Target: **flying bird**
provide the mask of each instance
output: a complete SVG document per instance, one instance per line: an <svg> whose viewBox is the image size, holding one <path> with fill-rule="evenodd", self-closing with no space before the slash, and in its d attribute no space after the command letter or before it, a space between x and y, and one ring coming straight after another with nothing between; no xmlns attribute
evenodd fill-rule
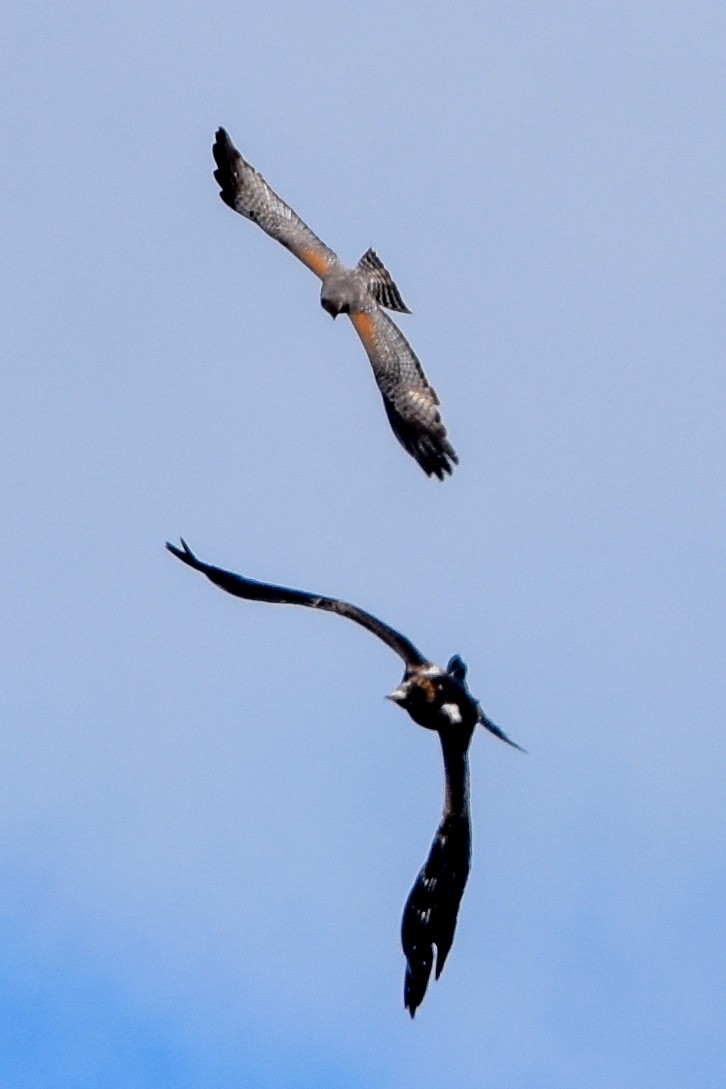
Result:
<svg viewBox="0 0 726 1089"><path fill-rule="evenodd" d="M201 573L226 592L246 600L299 605L331 612L352 620L379 638L405 662L404 678L388 698L403 708L417 724L438 734L443 756L445 789L442 815L428 856L415 881L405 905L401 927L402 946L407 963L404 984L404 1005L413 1018L425 995L435 958L435 979L440 976L453 941L458 912L470 869L471 837L468 750L475 727L481 725L507 744L521 748L487 717L466 685L467 668L459 655L451 658L445 670L424 657L409 639L363 609L342 600L255 581L198 560L182 538L180 548L167 542L166 547L178 559Z"/></svg>
<svg viewBox="0 0 726 1089"><path fill-rule="evenodd" d="M439 400L426 378L420 363L401 331L382 309L410 313L388 271L372 249L367 250L353 270L345 267L340 260L273 191L264 179L241 155L224 129L217 130L212 150L217 167L214 176L220 187L220 197L230 208L257 224L269 235L288 249L322 280L321 305L334 318L343 313L348 315L362 342L371 364L390 424L398 440L429 476L434 475L442 480L459 460L449 441L438 410Z"/></svg>

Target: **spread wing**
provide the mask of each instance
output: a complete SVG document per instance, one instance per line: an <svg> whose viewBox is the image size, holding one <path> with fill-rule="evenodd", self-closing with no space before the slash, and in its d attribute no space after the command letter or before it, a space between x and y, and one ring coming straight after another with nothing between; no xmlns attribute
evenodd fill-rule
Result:
<svg viewBox="0 0 726 1089"><path fill-rule="evenodd" d="M202 573L216 585L232 595L248 600L272 603L292 604L314 608L338 614L351 620L365 628L381 640L400 657L409 668L429 664L427 660L407 638L368 612L344 601L289 588L258 582L205 563L196 557L182 538L181 549L167 542L166 547L178 559Z"/></svg>
<svg viewBox="0 0 726 1089"><path fill-rule="evenodd" d="M376 306L368 311L351 313L350 317L369 357L391 426L400 443L415 459L429 476L434 475L443 480L445 475L452 472L458 458L449 441L438 410L438 397L428 382L419 361L405 338L393 321Z"/></svg>
<svg viewBox="0 0 726 1089"><path fill-rule="evenodd" d="M403 915L401 931L402 945L407 962L404 985L404 1004L413 1018L426 993L434 958L433 946L436 947L435 979L439 978L453 941L459 908L470 870L471 846L471 829L468 796L468 762L466 751L459 745L452 752L442 736L446 779L446 800L443 814L428 856L407 899Z"/></svg>
<svg viewBox="0 0 726 1089"><path fill-rule="evenodd" d="M220 187L220 197L231 208L257 224L269 235L288 249L318 276L322 279L331 268L339 264L338 256L322 242L299 217L270 187L265 180L239 153L225 130L221 127L216 134L212 150L217 167L214 176Z"/></svg>

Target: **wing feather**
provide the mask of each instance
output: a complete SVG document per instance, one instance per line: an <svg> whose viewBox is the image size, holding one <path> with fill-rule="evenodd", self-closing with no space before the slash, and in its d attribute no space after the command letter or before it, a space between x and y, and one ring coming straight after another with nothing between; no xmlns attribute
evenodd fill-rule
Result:
<svg viewBox="0 0 726 1089"><path fill-rule="evenodd" d="M404 908L401 932L402 944L407 963L404 985L404 1003L412 1018L425 995L434 961L434 945L436 949L435 979L439 978L453 942L459 908L469 874L471 857L471 827L469 797L469 773L467 752L471 737L441 732L439 736L444 760L446 791L442 816L427 859L418 875Z"/></svg>
<svg viewBox="0 0 726 1089"><path fill-rule="evenodd" d="M459 908L470 870L471 838L470 819L468 813L443 816L435 835L428 857L417 878L406 903L402 920L401 939L407 962L404 985L404 1004L412 1018L425 996L434 960L434 945L436 949L436 980L440 976L453 941Z"/></svg>
<svg viewBox="0 0 726 1089"><path fill-rule="evenodd" d="M270 236L288 249L321 279L339 262L336 254L322 242L294 211L274 192L265 180L241 155L232 142L225 129L219 128L212 149L217 168L213 174L220 187L220 197L229 207L258 225Z"/></svg>
<svg viewBox="0 0 726 1089"><path fill-rule="evenodd" d="M182 538L181 549L167 542L166 547L178 559L202 573L216 585L227 592L242 599L271 603L292 604L319 609L338 614L351 620L365 628L380 639L402 659L409 668L429 663L410 640L394 629L366 611L345 601L271 584L262 583L205 563L196 557Z"/></svg>
<svg viewBox="0 0 726 1089"><path fill-rule="evenodd" d="M450 443L438 409L439 401L435 392L428 382L419 361L404 336L392 320L378 307L368 311L352 313L350 318L363 344L371 364L391 426L400 443L416 460L428 475L434 475L443 480L445 475L452 472L458 458Z"/></svg>

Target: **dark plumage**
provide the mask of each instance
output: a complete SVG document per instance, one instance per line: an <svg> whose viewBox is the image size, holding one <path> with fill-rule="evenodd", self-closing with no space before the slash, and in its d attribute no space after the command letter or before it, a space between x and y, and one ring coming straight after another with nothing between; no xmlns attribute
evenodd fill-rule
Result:
<svg viewBox="0 0 726 1089"><path fill-rule="evenodd" d="M466 685L466 666L458 655L451 658L445 671L424 657L409 639L368 612L342 600L252 580L198 560L182 538L181 549L167 542L166 548L178 559L201 573L225 591L243 599L271 603L293 604L336 613L361 625L388 645L403 661L406 669L400 685L387 697L404 708L417 724L438 734L442 750L445 776L445 795L442 816L427 859L414 884L404 910L401 934L407 964L404 987L404 1002L412 1017L425 995L436 950L436 979L441 973L453 939L459 907L469 873L471 832L470 819L468 750L475 727L481 725L514 748L520 748L486 716Z"/></svg>

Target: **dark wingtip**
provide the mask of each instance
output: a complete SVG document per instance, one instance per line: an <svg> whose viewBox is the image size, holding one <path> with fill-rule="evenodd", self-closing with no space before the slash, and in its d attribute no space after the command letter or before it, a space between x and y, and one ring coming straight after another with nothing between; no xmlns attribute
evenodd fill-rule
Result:
<svg viewBox="0 0 726 1089"><path fill-rule="evenodd" d="M454 468L459 462L458 456L448 440L444 432L437 441L429 441L421 445L415 455L421 466L429 476L435 475L441 481L445 480L447 475L452 475Z"/></svg>
<svg viewBox="0 0 726 1089"><path fill-rule="evenodd" d="M440 977L453 942L458 913L468 876L470 863L470 827L468 815L450 814L443 817L434 837L428 857L419 873L405 905L401 927L401 939L406 962L404 986L404 1006L412 1015L425 998L435 957L435 979Z"/></svg>
<svg viewBox="0 0 726 1089"><path fill-rule="evenodd" d="M444 434L441 438L429 436L421 437L418 442L408 449L426 474L430 477L434 476L441 481L445 480L447 475L453 474L454 467L459 463L458 456Z"/></svg>
<svg viewBox="0 0 726 1089"><path fill-rule="evenodd" d="M165 548L181 561L195 567L198 566L198 560L184 539L180 537L181 549L167 541Z"/></svg>
<svg viewBox="0 0 726 1089"><path fill-rule="evenodd" d="M216 159L216 149L222 145L226 150L233 148L233 145L230 137L226 129L220 126L215 133L215 139L213 145L213 151Z"/></svg>
<svg viewBox="0 0 726 1089"><path fill-rule="evenodd" d="M234 169L233 165L234 157L239 154L225 129L220 127L216 132L212 150L213 157L217 167L213 172L213 176L220 188L219 197L227 205L235 211L235 192L233 182Z"/></svg>
<svg viewBox="0 0 726 1089"><path fill-rule="evenodd" d="M434 476L443 481L447 474L451 475L459 459L448 438L446 430L436 409L420 418L408 418L405 412L399 411L394 403L384 396L383 401L390 425L398 441L429 477ZM435 393L430 389L433 407L438 404Z"/></svg>
<svg viewBox="0 0 726 1089"><path fill-rule="evenodd" d="M404 984L404 1007L408 1012L411 1019L414 1019L417 1011L424 999L428 985L430 973L430 964L428 969L425 974L425 979L417 978L407 965L407 969Z"/></svg>

